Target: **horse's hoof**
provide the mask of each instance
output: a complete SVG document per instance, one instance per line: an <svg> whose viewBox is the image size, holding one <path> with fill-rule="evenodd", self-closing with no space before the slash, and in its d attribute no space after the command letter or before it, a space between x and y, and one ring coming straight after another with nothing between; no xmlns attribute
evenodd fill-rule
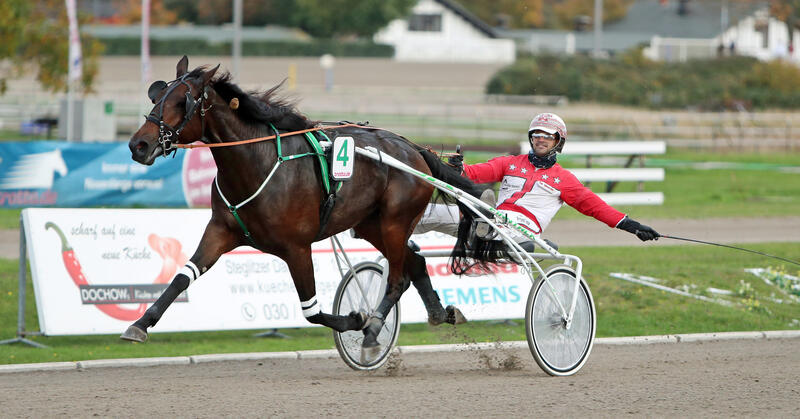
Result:
<svg viewBox="0 0 800 419"><path fill-rule="evenodd" d="M370 364L375 361L379 357L383 347L379 344L378 345L366 347L362 346L361 351L360 358L360 362L362 365L366 365Z"/></svg>
<svg viewBox="0 0 800 419"><path fill-rule="evenodd" d="M133 325L132 325L119 337L124 340L143 343L147 340L148 336L147 332L146 332L138 327Z"/></svg>
<svg viewBox="0 0 800 419"><path fill-rule="evenodd" d="M447 322L449 316L447 312L440 308L435 312L428 312L428 324L432 326L436 326L441 324Z"/></svg>
<svg viewBox="0 0 800 419"><path fill-rule="evenodd" d="M366 328L368 319L369 319L369 315L364 311L355 312L357 311L350 311L352 312L348 315L356 322L357 326L354 330L362 330Z"/></svg>
<svg viewBox="0 0 800 419"><path fill-rule="evenodd" d="M460 310L454 306L449 305L446 307L447 315L447 323L455 325L462 324L467 322L466 318Z"/></svg>
<svg viewBox="0 0 800 419"><path fill-rule="evenodd" d="M362 329L364 330L365 337L368 339L370 336L374 338L377 345L377 338L385 322L381 319L376 317L368 317ZM368 342L367 345L371 345Z"/></svg>

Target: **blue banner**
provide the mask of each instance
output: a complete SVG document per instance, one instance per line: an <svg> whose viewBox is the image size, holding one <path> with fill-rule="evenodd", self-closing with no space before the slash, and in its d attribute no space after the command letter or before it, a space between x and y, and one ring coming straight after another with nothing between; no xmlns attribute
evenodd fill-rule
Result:
<svg viewBox="0 0 800 419"><path fill-rule="evenodd" d="M174 158L160 158L151 166L145 166L133 161L127 143L72 143L57 141L35 142L0 142L0 207L28 207L45 206L68 207L109 206L192 207L210 205L210 188L217 170L209 149L179 150Z"/></svg>

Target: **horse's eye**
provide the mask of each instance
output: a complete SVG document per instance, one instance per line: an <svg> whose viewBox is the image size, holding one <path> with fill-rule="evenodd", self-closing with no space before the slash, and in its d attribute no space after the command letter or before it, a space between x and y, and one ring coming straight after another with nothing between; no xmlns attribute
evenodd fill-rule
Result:
<svg viewBox="0 0 800 419"><path fill-rule="evenodd" d="M175 108L178 109L183 110L186 106L186 101L181 101L175 104Z"/></svg>

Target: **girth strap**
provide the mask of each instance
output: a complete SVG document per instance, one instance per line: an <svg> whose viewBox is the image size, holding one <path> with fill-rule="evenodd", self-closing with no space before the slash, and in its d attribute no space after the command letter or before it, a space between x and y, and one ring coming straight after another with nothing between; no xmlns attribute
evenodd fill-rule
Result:
<svg viewBox="0 0 800 419"><path fill-rule="evenodd" d="M304 134L308 142L314 151L286 156L282 154L281 137L279 132L271 123L270 126L275 133L277 153L277 161L268 175L257 190L249 197L237 205L232 205L224 195L219 186L216 176L214 180L215 186L221 198L230 211L242 230L250 246L257 248L256 244L249 230L238 213L238 209L245 205L259 195L273 176L277 169L283 162L303 157L316 155L319 159L322 180L324 191L326 197L320 209L320 228L314 240L315 241L319 239L326 227L335 204L336 193L342 186L340 181L332 191L329 172L330 173L327 160L320 144L316 137L310 131ZM330 141L323 131L317 131L328 141Z"/></svg>
<svg viewBox="0 0 800 419"><path fill-rule="evenodd" d="M332 187L331 184L330 173L327 159L324 154L320 154L319 158L323 183L325 190L325 197L324 201L320 207L320 227L313 241L321 239L326 228L336 202L336 194L342 186L342 182L333 180L334 184ZM314 145L320 146L312 133L304 134L309 137L309 141ZM323 131L317 131L327 142L331 141ZM321 152L321 146L317 149ZM313 143L310 138L314 139Z"/></svg>

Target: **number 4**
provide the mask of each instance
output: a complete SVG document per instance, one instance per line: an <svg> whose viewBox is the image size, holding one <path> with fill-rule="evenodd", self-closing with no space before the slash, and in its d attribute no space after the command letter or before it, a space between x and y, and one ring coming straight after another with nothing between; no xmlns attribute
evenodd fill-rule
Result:
<svg viewBox="0 0 800 419"><path fill-rule="evenodd" d="M337 155L336 160L342 162L343 165L346 165L350 158L349 158L347 150L348 150L348 140L344 140Z"/></svg>

